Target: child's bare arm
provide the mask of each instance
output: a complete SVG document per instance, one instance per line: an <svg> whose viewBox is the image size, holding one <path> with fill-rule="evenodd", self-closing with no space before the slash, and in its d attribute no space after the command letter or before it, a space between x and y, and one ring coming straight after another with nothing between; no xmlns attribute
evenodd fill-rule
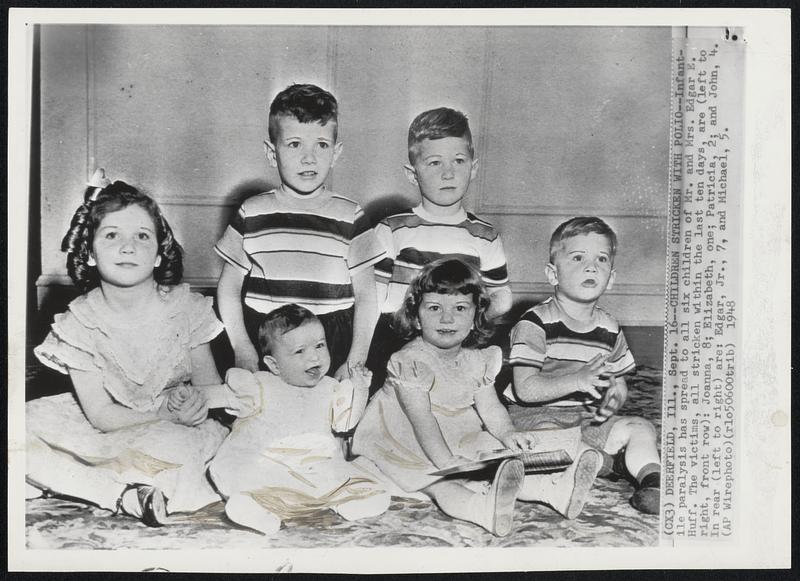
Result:
<svg viewBox="0 0 800 581"><path fill-rule="evenodd" d="M506 448L523 451L533 449L535 442L534 436L529 432L517 431L513 424L507 411L498 398L494 389L482 389L475 394L475 407L488 432L503 443Z"/></svg>
<svg viewBox="0 0 800 581"><path fill-rule="evenodd" d="M217 369L209 343L204 343L192 349L190 353L192 369L192 384L197 386L223 383Z"/></svg>
<svg viewBox="0 0 800 581"><path fill-rule="evenodd" d="M584 392L596 399L601 399L600 389L608 389L611 385L611 381L606 375L605 361L601 356L597 355L574 373L558 376L553 376L542 374L540 369L533 367L515 366L513 370L514 386L515 393L522 401L530 403L546 402L559 399L576 392Z"/></svg>
<svg viewBox="0 0 800 581"><path fill-rule="evenodd" d="M355 300L353 322L353 339L347 361L335 372L335 377L340 380L349 376L347 369L348 362L353 367L361 365L366 361L378 315L377 302L377 293L375 283L373 266L361 270L352 276L352 283Z"/></svg>
<svg viewBox="0 0 800 581"><path fill-rule="evenodd" d="M174 413L168 409L166 397L158 411L141 412L128 408L114 401L103 386L103 380L100 374L91 371L71 370L70 374L80 405L91 425L103 432L109 432L129 427L155 422L161 420L167 420L186 425L192 425L192 417L202 408L202 401L196 397L188 401L187 408L184 413Z"/></svg>
<svg viewBox="0 0 800 581"><path fill-rule="evenodd" d="M248 336L244 323L241 294L244 278L244 274L228 263L224 263L218 284L217 297L221 317L224 324L235 355L235 366L253 371L258 371L258 354Z"/></svg>
<svg viewBox="0 0 800 581"><path fill-rule="evenodd" d="M430 397L426 391L419 389L398 387L397 392L401 407L411 423L416 438L424 452L437 468L443 468L454 463L454 456L447 444L442 433L439 425L431 410Z"/></svg>

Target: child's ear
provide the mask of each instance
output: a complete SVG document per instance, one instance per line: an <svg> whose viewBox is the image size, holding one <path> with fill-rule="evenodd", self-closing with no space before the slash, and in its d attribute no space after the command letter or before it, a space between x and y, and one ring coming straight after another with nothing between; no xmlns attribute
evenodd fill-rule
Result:
<svg viewBox="0 0 800 581"><path fill-rule="evenodd" d="M265 154L269 164L272 167L277 167L276 149L274 144L268 140L264 140L265 150Z"/></svg>
<svg viewBox="0 0 800 581"><path fill-rule="evenodd" d="M615 269L612 269L610 272L608 283L605 290L607 291L612 289L615 281L616 273Z"/></svg>
<svg viewBox="0 0 800 581"><path fill-rule="evenodd" d="M479 165L479 161L477 158L472 160L471 169L470 180L474 180L476 178L478 171Z"/></svg>
<svg viewBox="0 0 800 581"><path fill-rule="evenodd" d="M279 365L277 361L274 357L266 354L263 358L264 363L266 364L268 368L272 373L276 375L280 375Z"/></svg>
<svg viewBox="0 0 800 581"><path fill-rule="evenodd" d="M548 263L545 268L545 273L549 284L554 287L558 285L558 279L556 266L551 263Z"/></svg>
<svg viewBox="0 0 800 581"><path fill-rule="evenodd" d="M334 146L333 156L331 162L330 167L334 166L338 158L341 154L343 149L343 142L337 141Z"/></svg>
<svg viewBox="0 0 800 581"><path fill-rule="evenodd" d="M416 171L413 165L409 164L404 164L403 166L405 174L407 178L414 186L419 186L418 182L417 175Z"/></svg>

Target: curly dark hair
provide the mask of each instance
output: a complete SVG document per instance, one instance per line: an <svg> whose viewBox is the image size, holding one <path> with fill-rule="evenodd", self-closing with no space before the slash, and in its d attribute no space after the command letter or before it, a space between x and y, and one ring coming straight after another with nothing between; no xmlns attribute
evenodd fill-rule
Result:
<svg viewBox="0 0 800 581"><path fill-rule="evenodd" d="M134 187L122 181L117 181L99 191L95 196L96 188L89 186L86 191L84 203L78 208L72 218L69 230L62 240L61 250L67 253L67 269L70 277L81 292L87 292L100 285L100 278L96 266L89 266L88 262L92 252L95 231L104 217L108 214L125 208L132 205L137 205L145 209L152 218L155 226L158 245L158 253L161 257L161 264L154 269L154 278L157 283L164 285L175 285L181 281L183 273L183 249L175 238L171 228L154 200Z"/></svg>
<svg viewBox="0 0 800 581"><path fill-rule="evenodd" d="M409 340L421 334L419 327L419 308L422 302L422 296L426 293L470 295L476 307L473 327L463 344L464 347L482 347L486 345L493 334L494 328L486 314L490 304L490 297L478 271L461 260L452 258L442 258L428 264L411 283L406 293L403 305L394 315L391 325L394 331L403 339Z"/></svg>

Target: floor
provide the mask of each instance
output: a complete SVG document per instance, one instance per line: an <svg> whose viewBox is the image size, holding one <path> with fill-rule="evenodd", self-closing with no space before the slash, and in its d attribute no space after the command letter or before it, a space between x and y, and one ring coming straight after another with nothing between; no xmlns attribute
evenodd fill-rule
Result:
<svg viewBox="0 0 800 581"><path fill-rule="evenodd" d="M65 499L43 498L26 501L26 540L29 549L111 549L122 548L159 549L345 547L419 547L622 546L651 546L658 543L658 517L637 512L627 503L633 489L627 481L598 479L582 514L576 520L566 520L545 506L517 501L514 530L507 537L497 538L475 525L450 519L429 502L395 496L388 512L379 517L354 523L345 521L333 513L326 511L307 519L287 522L279 532L269 537L235 526L224 517L221 503L215 503L192 515L177 515L175 523L163 528L148 528L138 520L122 516L112 518L107 512ZM625 415L641 415L650 419L660 428L661 392L661 367L642 366L629 381L629 399L624 408ZM657 334L648 341L655 350Z"/></svg>

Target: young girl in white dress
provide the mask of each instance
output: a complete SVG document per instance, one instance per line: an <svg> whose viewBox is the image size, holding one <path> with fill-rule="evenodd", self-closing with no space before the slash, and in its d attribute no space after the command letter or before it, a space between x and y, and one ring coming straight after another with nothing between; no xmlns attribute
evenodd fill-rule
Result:
<svg viewBox="0 0 800 581"><path fill-rule="evenodd" d="M515 499L546 502L564 514L575 515L582 507L601 462L600 453L587 449L580 450L577 459L569 469L556 475L525 475L522 461L515 458L501 462L489 487L476 487L465 478L436 475L437 471L465 464L486 452L508 449L518 451L533 450L535 443L534 433L516 431L506 410L497 397L493 382L502 365L501 349L496 346L482 348L492 331L486 318L489 298L478 272L458 259L441 259L428 265L410 285L404 304L394 318L398 332L412 339L389 360L387 381L371 400L354 436L353 453L368 457L404 491L420 491L430 497L449 516L477 524L500 537L511 531Z"/></svg>
<svg viewBox="0 0 800 581"><path fill-rule="evenodd" d="M206 416L210 405L226 407L239 414L255 402L244 393L241 399L221 385L208 342L224 328L212 312L211 300L189 291L188 285L179 284L182 274L182 250L155 201L122 181L111 184L98 169L63 241L69 275L83 294L70 303L68 311L55 317L51 332L35 353L42 363L70 376L75 392L32 400L26 404L27 457L26 480L37 489L84 500L110 511L132 515L155 527L167 522L167 512L193 511L219 499L205 476L206 466L229 430ZM207 392L195 386L208 386Z"/></svg>
<svg viewBox="0 0 800 581"><path fill-rule="evenodd" d="M285 519L310 515L330 508L348 521L381 515L389 507L390 496L372 474L345 460L342 441L333 434L349 431L361 417L368 397L370 374L361 367L349 370L350 378L338 381L326 375L331 363L322 324L310 310L294 304L287 304L267 314L259 327L259 347L269 371L254 374L260 387L260 407L255 413L237 419L209 468L209 473L218 489L226 499L226 515L235 522L266 534L276 533ZM247 376L250 372L235 368L228 376Z"/></svg>

